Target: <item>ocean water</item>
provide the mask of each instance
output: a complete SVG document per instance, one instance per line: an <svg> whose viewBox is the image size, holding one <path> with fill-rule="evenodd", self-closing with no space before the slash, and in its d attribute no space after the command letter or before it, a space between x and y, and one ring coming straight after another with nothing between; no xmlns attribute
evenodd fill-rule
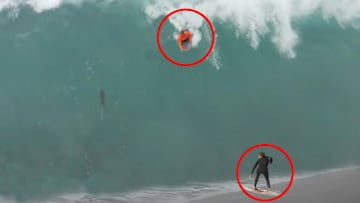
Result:
<svg viewBox="0 0 360 203"><path fill-rule="evenodd" d="M235 179L235 167L239 157L248 147L258 143L273 143L285 149L292 158L297 175L359 165L360 121L360 0L212 0L202 1L188 0L156 1L138 0L0 0L0 190L1 202L185 202L209 192L238 191ZM156 31L161 18L174 9L183 7L194 8L204 13L215 26L216 42L212 54L200 65L189 68L182 68L171 64L161 56L156 43ZM161 34L161 45L168 55L177 61L190 62L199 59L208 49L211 39L209 28L200 17L190 13L181 13L171 17L164 25ZM175 36L185 26L195 33L193 49L185 53L178 51ZM289 168L281 155L268 149L262 149L275 157L273 172L276 181L287 181ZM244 163L244 168L249 171L256 157L255 151ZM99 90L105 90L105 106L100 105Z"/></svg>

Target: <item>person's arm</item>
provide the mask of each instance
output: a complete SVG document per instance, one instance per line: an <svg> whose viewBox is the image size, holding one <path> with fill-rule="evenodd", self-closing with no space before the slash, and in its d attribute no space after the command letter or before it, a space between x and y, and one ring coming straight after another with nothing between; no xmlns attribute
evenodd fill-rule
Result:
<svg viewBox="0 0 360 203"><path fill-rule="evenodd" d="M268 157L268 160L271 165L273 161L273 158L272 157Z"/></svg>
<svg viewBox="0 0 360 203"><path fill-rule="evenodd" d="M257 160L253 167L251 171L251 176L253 174L256 168L259 163L259 160Z"/></svg>

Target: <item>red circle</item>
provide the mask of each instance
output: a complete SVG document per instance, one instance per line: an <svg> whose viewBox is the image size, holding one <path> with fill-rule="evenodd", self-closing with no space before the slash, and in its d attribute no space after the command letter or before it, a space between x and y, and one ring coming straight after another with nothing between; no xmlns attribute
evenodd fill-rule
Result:
<svg viewBox="0 0 360 203"><path fill-rule="evenodd" d="M196 10L189 8L181 8L173 11L168 14L163 18L158 27L157 32L156 38L157 40L157 44L161 54L162 54L165 59L174 64L179 66L186 67L197 65L205 60L210 54L211 53L215 43L215 33L214 28L210 20L202 13ZM210 47L209 48L207 52L203 57L196 61L191 63L180 63L176 61L167 56L161 46L160 39L160 32L163 25L169 17L176 13L180 12L184 12L182 11L186 11L195 13L201 16L207 23L211 31L212 38Z"/></svg>
<svg viewBox="0 0 360 203"><path fill-rule="evenodd" d="M266 144L258 144L251 147L246 150L241 156L237 163L236 170L236 176L237 182L239 186L243 193L251 199L257 201L264 202L268 202L277 200L282 197L288 192L292 185L294 178L294 166L292 161L290 157L286 152L286 151L276 145L270 144L264 143ZM240 165L245 156L251 151L257 148L261 148L259 147L269 147L277 150L281 152L287 159L289 163L291 170L291 175L289 183L286 188L282 193L275 197L267 199L264 199L256 197L247 192L243 186L242 185L239 176Z"/></svg>

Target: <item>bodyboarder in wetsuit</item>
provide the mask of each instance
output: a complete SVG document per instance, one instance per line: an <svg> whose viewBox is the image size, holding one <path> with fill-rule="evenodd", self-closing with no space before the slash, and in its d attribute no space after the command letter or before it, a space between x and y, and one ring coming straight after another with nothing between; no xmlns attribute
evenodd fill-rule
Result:
<svg viewBox="0 0 360 203"><path fill-rule="evenodd" d="M190 49L191 48L192 34L188 29L183 29L185 30L182 30L178 36L178 45L180 50L182 51L186 51Z"/></svg>
<svg viewBox="0 0 360 203"><path fill-rule="evenodd" d="M252 175L257 167L255 180L254 185L254 190L256 191L260 191L257 189L257 185L260 175L263 174L265 178L267 186L269 191L271 191L271 189L269 177L268 165L272 163L273 161L272 157L265 156L265 154L264 152L260 152L258 155L258 159L254 165L252 169L251 174L249 177L251 180Z"/></svg>

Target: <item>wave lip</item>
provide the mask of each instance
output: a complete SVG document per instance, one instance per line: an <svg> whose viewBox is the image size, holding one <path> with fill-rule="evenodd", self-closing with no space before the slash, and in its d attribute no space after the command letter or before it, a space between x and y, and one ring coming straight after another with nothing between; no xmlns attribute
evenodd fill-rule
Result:
<svg viewBox="0 0 360 203"><path fill-rule="evenodd" d="M360 0L251 0L209 0L205 1L185 0L177 0L167 1L159 0L135 1L131 2L141 2L145 8L145 13L149 19L156 19L178 8L189 7L200 11L207 15L210 19L231 24L235 29L236 36L241 36L249 40L249 44L255 49L257 49L263 37L269 35L274 45L280 54L290 58L296 57L295 49L299 42L299 36L294 27L294 22L300 19L307 18L313 15L320 13L325 21L333 19L342 27L351 26L356 29L360 29ZM80 5L85 2L107 4L113 2L126 1L124 0L106 0L102 1L98 0L0 0L0 12L6 10L13 10L18 12L20 6L28 6L38 13L58 8L66 4ZM193 30L198 30L202 23L196 18L185 19L175 17L170 20L174 27L179 30L182 25L189 23L195 26Z"/></svg>
<svg viewBox="0 0 360 203"><path fill-rule="evenodd" d="M26 6L32 8L35 12L39 13L50 10L58 8L65 4L71 4L78 5L86 1L84 0L1 0L0 3L0 12L6 10L17 9L22 6ZM95 0L87 0L90 1L94 1L95 3Z"/></svg>
<svg viewBox="0 0 360 203"><path fill-rule="evenodd" d="M250 45L256 50L259 46L261 39L267 35L270 35L273 43L281 55L291 58L296 57L295 47L299 44L299 37L293 26L294 22L300 19L309 17L320 12L325 20L334 19L343 27L349 25L355 28L360 28L360 0L264 0L254 0L250 1L246 0L209 0L205 1L181 0L175 0L164 3L162 0L152 0L146 7L145 12L150 19L156 19L177 8L186 7L193 8L202 12L207 15L210 19L228 23L234 26L237 36L241 36L249 40ZM176 29L182 22L176 19L171 22Z"/></svg>

